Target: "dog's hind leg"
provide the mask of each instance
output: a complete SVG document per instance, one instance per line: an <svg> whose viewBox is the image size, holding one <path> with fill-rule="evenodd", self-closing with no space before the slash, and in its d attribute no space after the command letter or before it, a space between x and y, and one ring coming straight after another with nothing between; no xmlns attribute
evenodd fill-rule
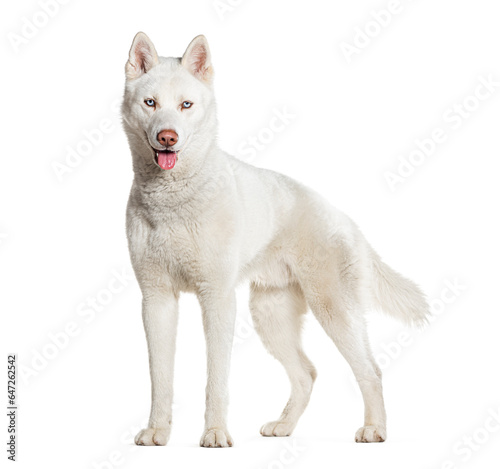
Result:
<svg viewBox="0 0 500 469"><path fill-rule="evenodd" d="M279 419L265 424L261 429L261 435L266 436L289 436L294 429L300 417L308 404L316 374L314 367L302 350L300 337L302 318L307 309L303 293L298 285L291 285L285 288L269 287L263 287L253 284L251 288L250 309L255 327L263 343L269 352L283 364L291 383L291 395Z"/></svg>
<svg viewBox="0 0 500 469"><path fill-rule="evenodd" d="M355 302L342 300L342 294L334 295L327 293L335 289L307 288L307 297L310 308L324 329L334 342L341 353L349 364L359 385L363 397L365 409L364 426L357 431L354 439L358 442L383 442L386 438L386 417L382 389L381 372L374 359L371 351L368 339L365 320L360 306L356 306Z"/></svg>

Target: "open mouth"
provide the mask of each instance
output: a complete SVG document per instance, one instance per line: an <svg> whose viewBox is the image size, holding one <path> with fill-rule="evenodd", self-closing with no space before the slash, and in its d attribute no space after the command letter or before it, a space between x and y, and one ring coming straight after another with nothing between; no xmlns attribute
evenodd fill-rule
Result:
<svg viewBox="0 0 500 469"><path fill-rule="evenodd" d="M159 150L153 149L155 153L155 161L160 168L164 170L172 170L175 165L178 159L178 152L170 150Z"/></svg>

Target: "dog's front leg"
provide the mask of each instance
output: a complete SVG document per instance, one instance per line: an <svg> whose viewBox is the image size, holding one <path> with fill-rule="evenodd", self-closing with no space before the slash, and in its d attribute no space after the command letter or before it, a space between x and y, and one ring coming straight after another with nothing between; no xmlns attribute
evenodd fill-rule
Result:
<svg viewBox="0 0 500 469"><path fill-rule="evenodd" d="M176 334L178 315L178 303L177 298L173 293L155 292L144 292L142 310L143 320L148 346L151 381L152 400L150 417L148 427L140 432L135 439L137 445L166 445L170 435L172 412L173 384L173 374Z"/></svg>
<svg viewBox="0 0 500 469"><path fill-rule="evenodd" d="M228 402L228 382L236 309L235 292L232 291L220 294L208 293L199 297L203 315L203 323L207 348L207 375L206 398L205 429L200 442L200 446L207 447L225 447L233 445L233 441L228 431L226 422Z"/></svg>

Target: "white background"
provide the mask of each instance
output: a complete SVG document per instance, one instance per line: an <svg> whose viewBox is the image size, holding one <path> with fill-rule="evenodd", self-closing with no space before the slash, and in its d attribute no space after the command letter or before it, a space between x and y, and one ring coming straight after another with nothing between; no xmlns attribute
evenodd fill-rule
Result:
<svg viewBox="0 0 500 469"><path fill-rule="evenodd" d="M296 468L314 467L435 469L492 467L499 457L500 426L488 416L500 412L498 239L500 87L479 101L474 96L480 79L500 81L498 1L402 0L389 25L377 29L371 13L389 8L389 0L349 1L221 0L229 9L218 12L211 1L68 1L43 24L40 2L10 2L2 15L2 144L0 176L0 261L2 357L16 351L23 373L19 376L18 467L85 468L139 467ZM123 69L134 34L141 29L151 37L160 55L180 56L193 36L205 33L211 46L216 74L221 146L234 154L249 138L267 136L269 141L250 162L280 171L313 187L357 222L371 243L388 264L419 283L433 302L434 321L422 331L411 330L377 313L369 316L372 347L383 368L389 439L383 444L355 445L353 435L362 422L362 400L346 363L316 322L309 317L304 333L305 349L320 373L310 403L291 439L262 438L259 434L261 424L278 417L288 397L288 382L281 365L266 353L252 328L246 304L246 287L239 292L239 312L232 365L229 429L236 443L232 449L212 450L197 447L203 428L205 369L204 342L199 308L192 296L182 297L176 364L174 427L168 447L134 447L132 437L146 422L150 406L147 355L140 311L140 293L130 269L124 226L125 207L132 178L131 159L116 109L124 83ZM416 149L415 139L427 139L440 127L448 138L391 190L385 177ZM265 130L277 109L295 114L283 131L270 136ZM340 46L353 43L359 27L372 35L348 61ZM88 152L58 179L54 166L67 164L68 146ZM108 131L90 148L84 132L94 132L103 122ZM450 118L465 101L470 111L467 118ZM37 20L40 26L30 31L25 22ZM112 279L123 272L122 285Z"/></svg>

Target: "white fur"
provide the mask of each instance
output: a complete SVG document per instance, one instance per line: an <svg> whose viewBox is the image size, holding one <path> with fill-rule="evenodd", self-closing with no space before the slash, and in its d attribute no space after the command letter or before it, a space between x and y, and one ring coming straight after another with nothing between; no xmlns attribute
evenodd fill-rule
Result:
<svg viewBox="0 0 500 469"><path fill-rule="evenodd" d="M311 190L283 175L248 165L224 153L217 145L216 107L212 84L213 72L208 45L203 35L193 39L182 59L158 57L153 45L144 33L139 33L134 40L126 67L127 77L123 107L123 122L132 153L135 176L127 209L127 232L132 263L143 294L143 319L148 343L152 388L152 403L149 427L137 435L135 443L143 445L163 445L167 443L171 427L172 383L179 292L195 292L201 305L207 344L207 374L205 428L200 444L209 447L233 445L226 426L228 398L227 384L235 316L235 286L245 278L251 281L251 310L256 329L269 352L283 364L291 381L291 396L280 418L264 425L260 433L267 436L286 436L291 434L308 402L316 375L314 367L302 350L300 336L302 318L309 307L351 366L362 392L365 405L365 424L356 434L356 441L369 442L386 440L386 427L380 370L373 359L366 332L364 312L375 306L408 323L422 323L428 314L427 304L418 288L384 264L368 244L354 223ZM162 170L154 161L155 150L163 149L155 137L163 129L174 129L178 134L178 162L172 170ZM155 98L157 109L145 106L144 99ZM180 105L185 99L194 103L191 109L181 109Z"/></svg>

